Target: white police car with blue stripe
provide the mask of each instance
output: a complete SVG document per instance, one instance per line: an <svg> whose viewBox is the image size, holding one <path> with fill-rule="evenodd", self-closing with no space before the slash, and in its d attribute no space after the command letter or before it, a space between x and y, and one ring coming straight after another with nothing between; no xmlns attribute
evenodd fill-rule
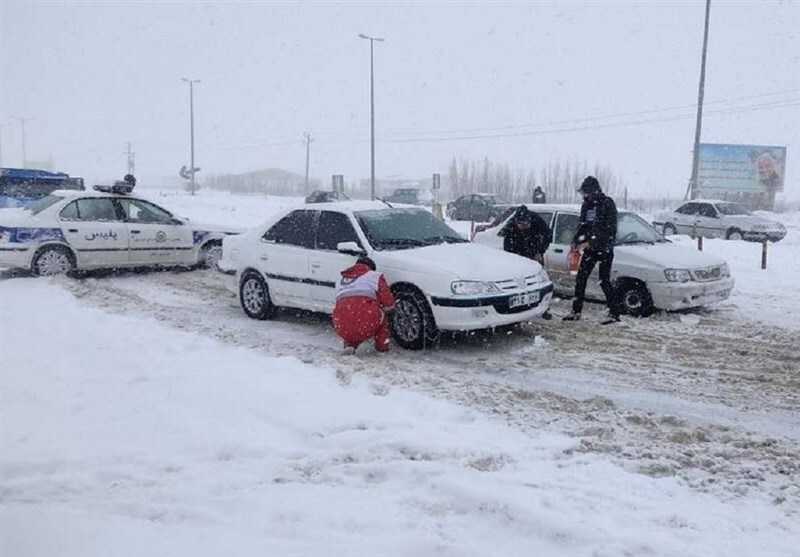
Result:
<svg viewBox="0 0 800 557"><path fill-rule="evenodd" d="M31 270L35 275L55 275L77 270L130 267L215 265L221 256L221 243L224 236L237 232L210 229L190 223L188 219L175 217L171 212L147 200L114 187L95 186L95 191L58 190L23 208L0 209L0 267Z"/></svg>

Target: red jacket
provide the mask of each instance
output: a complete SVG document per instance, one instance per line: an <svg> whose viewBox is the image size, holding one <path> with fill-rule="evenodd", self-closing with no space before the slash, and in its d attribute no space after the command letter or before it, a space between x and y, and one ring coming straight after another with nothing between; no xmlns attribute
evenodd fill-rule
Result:
<svg viewBox="0 0 800 557"><path fill-rule="evenodd" d="M336 284L336 297L337 305L342 300L353 297L366 298L374 301L378 308L389 309L394 306L394 299L383 274L372 270L366 264L356 264L341 272L341 277Z"/></svg>

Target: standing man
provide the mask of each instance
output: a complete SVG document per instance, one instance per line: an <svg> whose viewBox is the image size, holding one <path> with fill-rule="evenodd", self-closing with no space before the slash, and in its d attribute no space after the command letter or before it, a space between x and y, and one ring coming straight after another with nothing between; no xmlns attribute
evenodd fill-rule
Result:
<svg viewBox="0 0 800 557"><path fill-rule="evenodd" d="M581 209L579 224L571 245L571 250L583 251L577 275L572 312L562 319L566 321L575 321L580 319L588 280L595 264L599 263L600 284L605 296L608 309L608 317L601 324L615 323L620 320L610 278L610 274L614 256L614 250L617 228L617 209L613 200L602 192L600 185L595 177L587 176L578 190L582 195L584 200Z"/></svg>
<svg viewBox="0 0 800 557"><path fill-rule="evenodd" d="M357 260L356 264L341 272L341 276L335 287L336 304L332 315L334 328L343 340L345 354L353 355L360 344L370 338L374 338L376 352L385 352L389 350L389 332L388 313L393 309L394 299L384 275L376 271L376 264L370 257L362 256Z"/></svg>
<svg viewBox="0 0 800 557"><path fill-rule="evenodd" d="M532 201L535 204L546 204L546 194L539 185L533 190Z"/></svg>
<svg viewBox="0 0 800 557"><path fill-rule="evenodd" d="M516 211L505 231L504 238L504 251L516 254L536 261L544 267L544 256L552 240L552 233L547 223L538 215L528 209L525 205L521 205ZM541 315L544 320L550 320L552 316L549 309Z"/></svg>

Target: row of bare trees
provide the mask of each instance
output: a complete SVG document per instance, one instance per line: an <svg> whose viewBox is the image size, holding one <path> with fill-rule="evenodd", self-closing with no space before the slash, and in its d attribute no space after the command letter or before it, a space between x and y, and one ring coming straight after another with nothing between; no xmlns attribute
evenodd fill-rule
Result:
<svg viewBox="0 0 800 557"><path fill-rule="evenodd" d="M586 176L593 175L598 179L604 191L614 198L624 193L625 187L620 178L610 168L600 165L590 166L587 162L578 160L556 161L539 169L513 168L507 164L495 163L486 158L482 161L459 159L453 158L450 163L447 184L449 191L445 191L445 196L452 199L464 194L479 192L497 194L509 201L517 203L531 200L533 191L538 185L546 193L548 202L557 203L566 203L575 202L578 198L576 191Z"/></svg>

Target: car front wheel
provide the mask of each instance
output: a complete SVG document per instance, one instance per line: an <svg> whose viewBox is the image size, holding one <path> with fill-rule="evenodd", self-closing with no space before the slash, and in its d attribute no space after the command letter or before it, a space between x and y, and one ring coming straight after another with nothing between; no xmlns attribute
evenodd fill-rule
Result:
<svg viewBox="0 0 800 557"><path fill-rule="evenodd" d="M51 276L70 273L74 270L75 264L71 253L65 248L58 246L45 248L35 256L32 266L33 273L39 276Z"/></svg>
<svg viewBox="0 0 800 557"><path fill-rule="evenodd" d="M241 306L248 317L255 319L264 320L274 316L277 309L271 299L266 281L257 273L253 271L249 271L243 277L240 283L239 294Z"/></svg>
<svg viewBox="0 0 800 557"><path fill-rule="evenodd" d="M737 229L732 229L728 230L726 235L726 239L731 240L741 240L743 239L743 235L741 231Z"/></svg>
<svg viewBox="0 0 800 557"><path fill-rule="evenodd" d="M636 282L626 282L617 288L616 293L617 298L616 303L618 309L621 313L636 317L645 317L651 314L654 308L652 298L649 292L644 284Z"/></svg>
<svg viewBox="0 0 800 557"><path fill-rule="evenodd" d="M416 290L401 290L395 294L395 303L390 324L392 336L397 344L404 349L418 350L430 345L438 339L438 332L432 312L428 303L422 294Z"/></svg>
<svg viewBox="0 0 800 557"><path fill-rule="evenodd" d="M666 223L663 227L663 231L662 231L664 236L669 236L676 235L677 231L675 227L672 223Z"/></svg>

